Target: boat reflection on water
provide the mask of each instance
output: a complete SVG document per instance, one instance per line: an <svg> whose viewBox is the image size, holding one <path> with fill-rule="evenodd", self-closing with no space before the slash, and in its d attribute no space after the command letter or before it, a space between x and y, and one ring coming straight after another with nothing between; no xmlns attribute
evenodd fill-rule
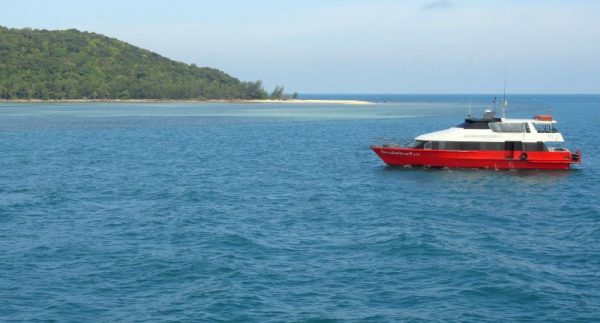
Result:
<svg viewBox="0 0 600 323"><path fill-rule="evenodd" d="M413 180L417 182L429 182L433 180L438 181L441 183L447 182L460 181L467 185L471 183L479 183L495 178L494 174L500 175L506 179L515 178L524 183L544 185L560 183L565 181L574 176L582 170L578 168L573 168L566 170L554 170L550 171L546 170L528 169L513 169L509 170L503 169L489 170L491 169L469 168L455 168L445 167L441 168L425 167L377 165L378 173L384 176L400 176L405 180ZM434 178L422 175L431 174Z"/></svg>

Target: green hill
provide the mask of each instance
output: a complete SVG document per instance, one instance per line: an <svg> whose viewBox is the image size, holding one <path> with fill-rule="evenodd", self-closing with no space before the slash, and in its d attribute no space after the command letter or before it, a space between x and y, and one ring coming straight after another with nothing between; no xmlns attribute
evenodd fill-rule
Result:
<svg viewBox="0 0 600 323"><path fill-rule="evenodd" d="M57 31L22 29L11 29L0 27L0 98L5 99L203 99L259 99L268 97L261 82L243 82L219 70L211 68L204 68L173 61L157 54L116 39L93 33L79 31L74 29Z"/></svg>

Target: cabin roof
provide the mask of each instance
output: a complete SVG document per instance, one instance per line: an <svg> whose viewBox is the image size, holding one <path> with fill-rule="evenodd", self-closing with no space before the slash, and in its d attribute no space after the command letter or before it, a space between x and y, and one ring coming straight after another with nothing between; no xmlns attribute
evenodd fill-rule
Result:
<svg viewBox="0 0 600 323"><path fill-rule="evenodd" d="M556 120L546 121L547 120L529 119L515 119L501 118L502 122L511 123L521 123L528 122L540 124L555 124L557 123Z"/></svg>

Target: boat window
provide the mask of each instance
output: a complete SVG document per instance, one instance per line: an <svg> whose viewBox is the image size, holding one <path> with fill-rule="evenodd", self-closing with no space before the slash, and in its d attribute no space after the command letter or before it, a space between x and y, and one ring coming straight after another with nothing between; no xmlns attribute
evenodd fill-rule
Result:
<svg viewBox="0 0 600 323"><path fill-rule="evenodd" d="M490 128L495 132L514 133L519 133L526 132L526 123L515 123L497 122L493 122L489 124Z"/></svg>
<svg viewBox="0 0 600 323"><path fill-rule="evenodd" d="M558 143L547 143L541 141L535 142L508 141L506 142L472 142L436 141L426 142L422 141L420 142L423 146L419 149L460 150L470 150L479 151L483 150L488 151L501 151L505 150L514 151L547 151L550 149L560 149L564 147L562 142Z"/></svg>
<svg viewBox="0 0 600 323"><path fill-rule="evenodd" d="M481 142L481 150L502 150L503 148L503 144L500 142Z"/></svg>
<svg viewBox="0 0 600 323"><path fill-rule="evenodd" d="M504 150L509 151L519 151L523 150L523 142L519 141L505 141L505 145Z"/></svg>
<svg viewBox="0 0 600 323"><path fill-rule="evenodd" d="M555 124L547 123L533 123L533 125L538 133L557 133L559 132L557 128L553 125Z"/></svg>
<svg viewBox="0 0 600 323"><path fill-rule="evenodd" d="M538 141L540 142L523 142L523 150L526 151L547 151L547 149L544 143L545 142Z"/></svg>
<svg viewBox="0 0 600 323"><path fill-rule="evenodd" d="M504 150L504 142L464 142L442 141L433 141L432 144L432 149L451 150Z"/></svg>

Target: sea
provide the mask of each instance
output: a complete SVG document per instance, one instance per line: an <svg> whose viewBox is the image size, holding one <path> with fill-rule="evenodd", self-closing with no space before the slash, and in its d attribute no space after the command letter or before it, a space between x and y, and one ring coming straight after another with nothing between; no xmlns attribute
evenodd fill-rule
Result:
<svg viewBox="0 0 600 323"><path fill-rule="evenodd" d="M387 167L368 147L380 138L408 141L418 135L456 125L469 113L476 116L493 107L494 95L301 95L313 99L351 99L378 102L372 105L208 103L0 103L0 321L5 322L197 322L201 321L272 322L344 322L453 321L476 322L519 321L600 321L600 95L508 95L507 117L519 118L551 112L570 149L581 149L583 163L567 171L523 171Z"/></svg>

